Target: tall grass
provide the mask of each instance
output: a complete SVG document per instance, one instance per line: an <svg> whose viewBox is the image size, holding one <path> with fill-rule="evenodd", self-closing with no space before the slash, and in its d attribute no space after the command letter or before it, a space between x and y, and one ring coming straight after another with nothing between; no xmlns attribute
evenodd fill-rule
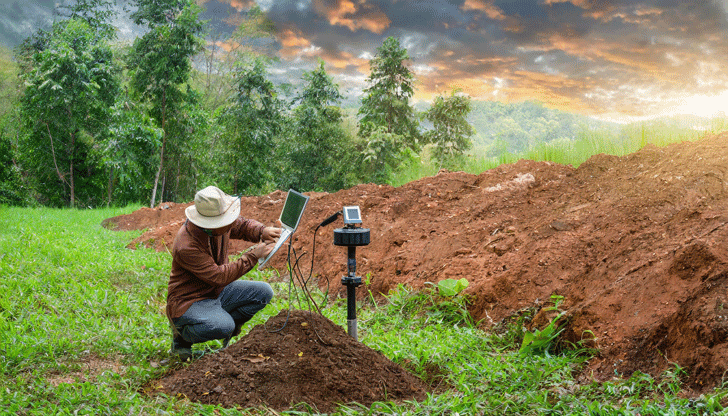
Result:
<svg viewBox="0 0 728 416"><path fill-rule="evenodd" d="M112 232L99 226L103 219L132 211L135 207L121 209L69 210L0 207L0 414L37 415L197 415L281 414L264 409L228 409L192 403L180 397L146 396L140 389L167 370L155 364L168 356L170 336L163 310L170 263L169 254L146 249L130 250L124 246L141 232ZM385 401L366 407L352 405L341 407L336 414L468 414L503 415L580 414L610 415L661 414L698 415L723 412L724 389L692 400L682 397L679 368L658 378L639 374L627 380L581 385L573 378L583 366L584 354L524 356L518 353L519 325L510 326L502 336L478 330L464 315L464 299L440 299L431 291L412 292L401 286L384 303L360 303L360 340L442 388L422 402L389 403ZM288 306L287 283L273 283L276 300L257 315L251 325L259 324ZM336 322L345 325L345 299L330 301L324 313ZM267 279L268 275L252 272L248 278ZM202 348L215 348L220 342L214 340Z"/></svg>
<svg viewBox="0 0 728 416"><path fill-rule="evenodd" d="M478 174L503 164L514 163L522 159L553 162L577 167L594 155L603 154L622 156L635 152L649 144L661 147L674 143L697 140L708 135L728 130L728 119L717 118L711 121L710 125L700 129L685 128L665 123L643 123L626 125L618 130L582 130L575 140L560 140L538 145L524 153L514 153L504 152L494 157L487 157L477 154L466 159L463 164L452 169ZM399 186L411 181L436 174L439 169L431 163L428 152L424 151L420 163L408 164L400 170L392 181L392 186Z"/></svg>

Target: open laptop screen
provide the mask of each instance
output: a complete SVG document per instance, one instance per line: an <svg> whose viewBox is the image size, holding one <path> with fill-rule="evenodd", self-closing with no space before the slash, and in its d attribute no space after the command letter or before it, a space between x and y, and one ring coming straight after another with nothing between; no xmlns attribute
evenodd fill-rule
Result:
<svg viewBox="0 0 728 416"><path fill-rule="evenodd" d="M291 229L296 229L301 218L303 210L309 198L301 194L296 191L291 189L288 193L280 218L281 223Z"/></svg>
<svg viewBox="0 0 728 416"><path fill-rule="evenodd" d="M267 257L259 259L259 269L265 266L268 261L288 239L296 229L302 216L303 211L308 201L309 197L303 195L292 189L288 193L284 206L279 219L281 222L283 230L274 247Z"/></svg>

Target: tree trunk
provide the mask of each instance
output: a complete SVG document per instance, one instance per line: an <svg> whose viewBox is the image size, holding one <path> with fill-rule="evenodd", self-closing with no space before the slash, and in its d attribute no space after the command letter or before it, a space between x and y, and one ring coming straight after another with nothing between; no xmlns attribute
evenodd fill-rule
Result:
<svg viewBox="0 0 728 416"><path fill-rule="evenodd" d="M166 126L166 90L163 90L162 96L162 100L161 109L162 107L161 127L163 131L163 139L160 151L160 160L158 169L155 176L154 184L151 199L150 208L154 208L156 198L157 188L159 183L159 179L164 165L164 155L167 135Z"/></svg>
<svg viewBox="0 0 728 416"><path fill-rule="evenodd" d="M154 185L153 187L150 205L150 208L154 208L156 197L157 188L159 183L159 179L163 168L164 159L164 155L166 140L166 131L163 134L163 140L160 152L160 161L158 169L155 175Z"/></svg>
<svg viewBox="0 0 728 416"><path fill-rule="evenodd" d="M178 201L180 193L179 188L181 173L181 159L179 156L177 159L177 171L175 176L174 195L173 201Z"/></svg>
<svg viewBox="0 0 728 416"><path fill-rule="evenodd" d="M73 188L72 184L73 183L69 184L65 177L61 172L59 168L57 160L53 137L50 131L48 123L44 121L50 141L51 147L51 153L53 160L56 172L62 184L70 185L69 186L72 195L71 199L73 202ZM73 166L71 159L71 167ZM71 207L72 203L71 201Z"/></svg>
<svg viewBox="0 0 728 416"><path fill-rule="evenodd" d="M115 171L113 167L111 167L109 175L109 179L107 189L107 207L109 207L111 202L112 195L112 191L114 184L114 177Z"/></svg>
<svg viewBox="0 0 728 416"><path fill-rule="evenodd" d="M160 205L164 200L164 194L165 190L166 182L167 175L165 173L162 177L162 182L160 194Z"/></svg>
<svg viewBox="0 0 728 416"><path fill-rule="evenodd" d="M70 208L75 208L75 196L74 173L74 162L75 150L74 152L75 144L75 133L71 133L71 141L70 162L69 175L70 197Z"/></svg>

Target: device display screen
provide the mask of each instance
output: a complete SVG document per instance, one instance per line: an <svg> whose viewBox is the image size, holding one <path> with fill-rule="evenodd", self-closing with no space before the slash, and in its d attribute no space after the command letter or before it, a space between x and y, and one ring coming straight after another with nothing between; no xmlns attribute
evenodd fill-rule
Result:
<svg viewBox="0 0 728 416"><path fill-rule="evenodd" d="M296 227L302 212L307 202L307 197L292 190L288 193L280 219L282 223L292 228Z"/></svg>
<svg viewBox="0 0 728 416"><path fill-rule="evenodd" d="M362 223L360 210L358 206L352 206L350 207L344 207L344 222L347 224Z"/></svg>

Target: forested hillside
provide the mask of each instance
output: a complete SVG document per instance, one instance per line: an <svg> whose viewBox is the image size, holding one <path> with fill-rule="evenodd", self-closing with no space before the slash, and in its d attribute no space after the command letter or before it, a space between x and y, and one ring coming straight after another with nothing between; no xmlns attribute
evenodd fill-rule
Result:
<svg viewBox="0 0 728 416"><path fill-rule="evenodd" d="M118 41L110 0L80 0L71 5L59 5L53 26L40 29L11 51L0 49L0 204L79 207L189 201L197 189L213 183L234 194L258 194L291 187L304 191L335 191L361 183L395 183L395 177L418 176L422 169L471 170L473 158L500 158L503 154L518 155L544 145L571 143L586 138L610 142L636 138L642 146L655 128L666 127L678 139L695 136L694 125L664 123L626 127L556 110L535 102L509 103L477 101L458 90L446 92L427 103L414 104L417 82L408 51L393 37L386 38L370 61L366 87L358 97L345 97L324 62L284 85L273 83L269 65L276 56L270 47L276 29L259 7L252 7L233 34L210 33L194 0L168 2L133 0L133 22L147 31L129 44Z"/></svg>
<svg viewBox="0 0 728 416"><path fill-rule="evenodd" d="M488 156L495 156L505 151L513 153L523 152L539 144L562 140L574 140L583 132L597 129L610 130L618 128L616 123L609 123L579 115L548 108L539 103L532 102L510 103L510 104L494 101L474 101L469 120L474 126L476 133L473 138L475 146L480 147Z"/></svg>
<svg viewBox="0 0 728 416"><path fill-rule="evenodd" d="M649 135L672 136L671 141L678 137L690 137L698 135L703 131L722 131L725 121L720 119L710 119L689 115L678 115L661 117L636 123L622 124L552 109L536 102L505 103L496 101L474 101L468 120L475 128L473 139L476 154L491 157L498 156L504 152L515 153L523 153L535 147L547 144L562 144L588 137L598 136L599 140L622 141L628 140L632 137Z"/></svg>
<svg viewBox="0 0 728 416"><path fill-rule="evenodd" d="M454 91L437 98L422 114L411 104L416 82L407 50L393 36L385 39L369 63L368 87L361 93L354 123L342 108L344 97L323 62L285 85L273 84L268 68L275 54L262 39L274 39L276 29L257 5L249 9L235 31L226 35L209 30L208 23L200 19L201 7L193 0L162 2L151 0L131 0L131 21L145 30L130 45L117 41L113 3L108 0L82 0L58 5L53 26L40 28L12 51L2 51L0 134L3 168L0 172L0 203L84 207L190 200L197 189L213 183L235 194L253 194L292 187L304 191L333 191L364 182L387 183L403 164L416 159L426 145L434 162L442 166L456 167L470 147L473 130L466 120L471 108L470 98ZM421 118L427 120L431 128L422 127Z"/></svg>

